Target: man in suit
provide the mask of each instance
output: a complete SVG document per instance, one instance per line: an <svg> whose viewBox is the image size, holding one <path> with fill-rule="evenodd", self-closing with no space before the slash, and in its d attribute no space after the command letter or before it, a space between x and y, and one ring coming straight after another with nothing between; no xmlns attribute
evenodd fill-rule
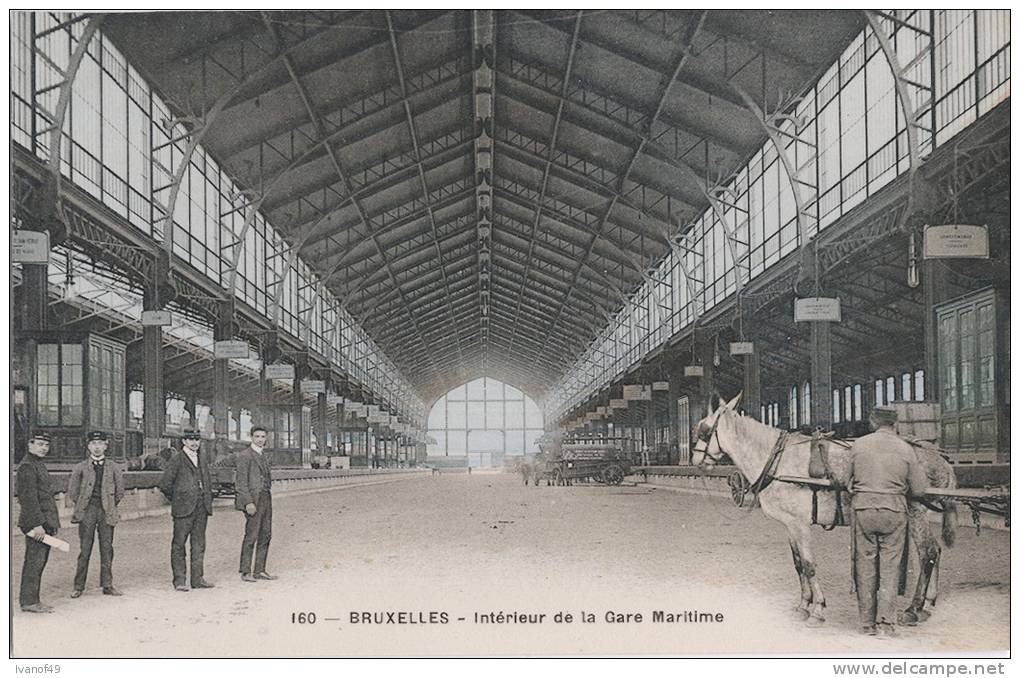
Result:
<svg viewBox="0 0 1020 678"><path fill-rule="evenodd" d="M72 598L79 598L84 592L93 544L98 531L101 564L100 581L104 595L119 596L123 594L113 586L112 570L114 529L119 519L118 506L124 495L123 468L105 457L108 444L107 433L100 431L90 431L86 438L89 456L73 468L68 489L68 498L74 508L72 523L78 524L80 544Z"/></svg>
<svg viewBox="0 0 1020 678"><path fill-rule="evenodd" d="M876 407L869 416L874 433L856 439L851 449L853 456L850 489L853 494L855 555L854 570L862 633L870 635L896 636L894 607L897 581L907 528L907 496L922 497L927 485L927 479L911 446L897 436L894 429L898 414L893 409Z"/></svg>
<svg viewBox="0 0 1020 678"><path fill-rule="evenodd" d="M48 560L50 547L42 541L46 535L55 535L59 528L59 517L50 476L43 460L49 452L50 434L37 432L28 440L28 452L17 469L16 488L20 510L18 527L26 535L26 548L21 580L19 603L22 611L33 613L51 613L53 608L40 602L41 577Z"/></svg>
<svg viewBox="0 0 1020 678"><path fill-rule="evenodd" d="M186 430L182 437L183 450L173 453L162 474L158 487L170 503L173 523L173 533L171 545L171 567L174 587L176 591L187 592L186 542L190 540L191 589L214 588L213 584L204 579L204 566L205 536L208 517L212 515L212 482L210 469L205 455L200 451L201 437L197 430Z"/></svg>
<svg viewBox="0 0 1020 678"><path fill-rule="evenodd" d="M267 429L256 425L252 430L252 441L250 446L238 454L235 472L235 508L245 514L245 529L240 558L241 579L246 582L254 582L258 580L273 580L278 577L266 573L266 562L271 535L272 513L270 462L265 447L268 437ZM254 552L254 570L251 564Z"/></svg>

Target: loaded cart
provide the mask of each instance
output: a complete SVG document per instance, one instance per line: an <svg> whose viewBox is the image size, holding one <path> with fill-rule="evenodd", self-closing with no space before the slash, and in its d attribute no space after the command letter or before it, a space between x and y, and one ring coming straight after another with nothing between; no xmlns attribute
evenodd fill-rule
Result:
<svg viewBox="0 0 1020 678"><path fill-rule="evenodd" d="M619 485L631 471L632 462L629 456L619 447L613 445L592 443L584 444L565 443L562 447L559 457L547 460L543 475L548 481L557 485L569 485L575 480L600 482L609 485Z"/></svg>

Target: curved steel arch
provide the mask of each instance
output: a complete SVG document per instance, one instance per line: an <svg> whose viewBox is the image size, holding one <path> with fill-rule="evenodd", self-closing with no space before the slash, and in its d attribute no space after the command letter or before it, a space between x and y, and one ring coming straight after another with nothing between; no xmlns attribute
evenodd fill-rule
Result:
<svg viewBox="0 0 1020 678"><path fill-rule="evenodd" d="M66 223L62 208L61 191L62 176L60 170L63 145L62 140L64 122L73 90L73 85L89 45L107 16L104 12L89 16L88 22L69 60L67 68L63 73L63 80L60 85L57 108L52 114L52 126L49 130L50 135L49 154L47 166L53 180L56 203L56 213L62 221ZM68 23L80 21L84 17L79 17ZM33 92L33 96L37 98L39 93ZM33 42L37 39L33 35Z"/></svg>

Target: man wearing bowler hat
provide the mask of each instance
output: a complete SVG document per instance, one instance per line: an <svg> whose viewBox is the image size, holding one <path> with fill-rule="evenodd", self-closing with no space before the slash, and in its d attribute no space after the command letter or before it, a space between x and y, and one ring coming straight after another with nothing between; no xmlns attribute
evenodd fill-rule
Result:
<svg viewBox="0 0 1020 678"><path fill-rule="evenodd" d="M852 475L850 487L854 512L854 569L861 627L867 635L896 636L894 607L898 575L907 528L907 496L923 496L927 485L927 479L910 445L896 435L894 428L897 418L896 410L876 406L869 417L874 432L856 440L852 447Z"/></svg>
<svg viewBox="0 0 1020 678"><path fill-rule="evenodd" d="M91 431L85 436L89 455L73 468L68 488L68 498L74 508L72 523L78 523L80 549L71 597L78 599L84 592L92 549L97 531L99 539L100 559L100 582L104 595L121 596L121 592L114 587L112 573L114 527L119 520L118 505L124 495L123 468L104 457L109 443L107 433L100 431Z"/></svg>
<svg viewBox="0 0 1020 678"><path fill-rule="evenodd" d="M160 490L171 503L173 530L170 554L174 590L188 592L185 550L186 542L190 540L191 589L213 588L213 584L204 579L204 557L207 520L212 513L212 478L206 455L200 450L201 438L199 431L190 429L183 432L182 440L183 449L173 454L164 470L158 485Z"/></svg>
<svg viewBox="0 0 1020 678"><path fill-rule="evenodd" d="M37 432L28 440L28 453L17 468L16 488L20 509L18 527L26 535L26 550L21 578L19 603L22 611L34 613L51 613L53 608L40 602L41 576L49 558L50 546L42 542L46 535L55 535L59 528L59 517L52 484L44 460L49 451L51 437L46 433Z"/></svg>

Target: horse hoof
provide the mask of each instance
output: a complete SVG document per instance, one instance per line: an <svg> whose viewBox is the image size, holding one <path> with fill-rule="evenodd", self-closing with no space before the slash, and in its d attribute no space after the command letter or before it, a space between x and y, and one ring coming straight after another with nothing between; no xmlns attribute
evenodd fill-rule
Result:
<svg viewBox="0 0 1020 678"><path fill-rule="evenodd" d="M915 626L918 622L918 617L912 610L906 610L901 612L897 616L897 620L899 624L910 626Z"/></svg>
<svg viewBox="0 0 1020 678"><path fill-rule="evenodd" d="M802 621L807 620L810 616L809 610L802 608L796 608L791 611L792 616L797 620Z"/></svg>
<svg viewBox="0 0 1020 678"><path fill-rule="evenodd" d="M808 627L815 628L823 626L825 622L824 618L816 616L809 616L807 620L806 619L806 624Z"/></svg>

